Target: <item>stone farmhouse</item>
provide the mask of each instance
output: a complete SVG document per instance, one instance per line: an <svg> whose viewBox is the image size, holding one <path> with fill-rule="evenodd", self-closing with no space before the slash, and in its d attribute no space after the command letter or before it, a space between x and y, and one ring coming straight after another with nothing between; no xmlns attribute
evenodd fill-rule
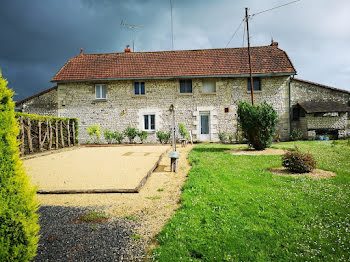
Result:
<svg viewBox="0 0 350 262"><path fill-rule="evenodd" d="M92 125L99 125L101 129L122 130L129 126L149 132L148 142L156 142L155 132L159 130L166 131L171 130L173 118L169 108L174 105L176 124L184 123L193 136L194 141L218 141L218 132L237 133L237 105L240 100L250 101L250 84L247 48L224 48L217 49L147 52L132 52L129 48L122 53L86 54L81 50L79 55L69 60L56 74L51 81L58 85L16 103L18 109L23 112L66 117L75 117L79 119L79 142L86 142L88 138L86 128ZM349 106L350 92L295 78L296 71L286 52L280 49L277 42L273 42L269 46L251 47L254 95L256 104L263 101L273 105L280 117L278 134L281 140L288 140L292 129L297 127L302 130L305 139L313 139L317 135L326 134L341 138L350 134Z"/></svg>

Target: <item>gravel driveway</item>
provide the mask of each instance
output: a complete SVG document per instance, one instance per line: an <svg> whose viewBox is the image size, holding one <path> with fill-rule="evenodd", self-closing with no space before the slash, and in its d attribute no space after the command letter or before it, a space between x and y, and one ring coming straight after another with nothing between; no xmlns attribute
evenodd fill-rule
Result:
<svg viewBox="0 0 350 262"><path fill-rule="evenodd" d="M39 209L40 217L40 237L38 250L34 261L140 261L144 256L144 244L142 239L133 239L134 233L134 229L137 225L137 223L126 219L120 218L109 220L104 223L87 223L77 222L76 219L82 215L92 210L91 208L82 208L55 206L43 206Z"/></svg>

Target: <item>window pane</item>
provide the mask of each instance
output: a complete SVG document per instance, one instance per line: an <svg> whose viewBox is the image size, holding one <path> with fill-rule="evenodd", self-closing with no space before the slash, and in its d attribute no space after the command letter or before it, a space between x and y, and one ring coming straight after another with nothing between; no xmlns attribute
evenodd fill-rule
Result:
<svg viewBox="0 0 350 262"><path fill-rule="evenodd" d="M215 93L216 91L216 81L214 80L203 80L202 85L202 92L205 93Z"/></svg>
<svg viewBox="0 0 350 262"><path fill-rule="evenodd" d="M144 95L145 93L145 83L143 82L141 82L141 94Z"/></svg>
<svg viewBox="0 0 350 262"><path fill-rule="evenodd" d="M148 115L144 115L144 129L147 130L149 129L149 126Z"/></svg>
<svg viewBox="0 0 350 262"><path fill-rule="evenodd" d="M180 80L180 93L192 93L192 80Z"/></svg>
<svg viewBox="0 0 350 262"><path fill-rule="evenodd" d="M154 130L155 130L155 115L150 115L151 119L151 128L149 129Z"/></svg>
<svg viewBox="0 0 350 262"><path fill-rule="evenodd" d="M254 77L253 80L253 87L255 91L259 91L261 90L260 79L259 77ZM250 85L250 78L248 78L247 85L247 89L250 91L251 90Z"/></svg>
<svg viewBox="0 0 350 262"><path fill-rule="evenodd" d="M185 84L184 80L180 80L180 93L185 93Z"/></svg>
<svg viewBox="0 0 350 262"><path fill-rule="evenodd" d="M96 98L101 98L100 93L100 87L101 86L97 85L95 87L95 92Z"/></svg>
<svg viewBox="0 0 350 262"><path fill-rule="evenodd" d="M135 95L139 95L139 82L135 82L134 85L134 93Z"/></svg>
<svg viewBox="0 0 350 262"><path fill-rule="evenodd" d="M105 85L101 85L101 89L102 93L101 98L104 98L105 100L106 96L106 86Z"/></svg>

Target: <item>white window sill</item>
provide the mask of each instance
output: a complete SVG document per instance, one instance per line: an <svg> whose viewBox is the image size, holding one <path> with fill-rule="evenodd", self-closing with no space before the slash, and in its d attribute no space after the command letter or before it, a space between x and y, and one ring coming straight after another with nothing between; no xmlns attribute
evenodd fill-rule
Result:
<svg viewBox="0 0 350 262"><path fill-rule="evenodd" d="M144 94L142 95L133 95L130 97L135 98L146 98L146 95Z"/></svg>
<svg viewBox="0 0 350 262"><path fill-rule="evenodd" d="M194 94L192 93L178 93L179 96L191 96Z"/></svg>
<svg viewBox="0 0 350 262"><path fill-rule="evenodd" d="M105 98L95 98L94 101L97 102L105 102L108 100Z"/></svg>
<svg viewBox="0 0 350 262"><path fill-rule="evenodd" d="M203 92L200 94L205 95L216 95L216 92Z"/></svg>
<svg viewBox="0 0 350 262"><path fill-rule="evenodd" d="M262 90L253 90L253 93L262 93ZM245 93L249 93L250 95L251 91L249 90Z"/></svg>

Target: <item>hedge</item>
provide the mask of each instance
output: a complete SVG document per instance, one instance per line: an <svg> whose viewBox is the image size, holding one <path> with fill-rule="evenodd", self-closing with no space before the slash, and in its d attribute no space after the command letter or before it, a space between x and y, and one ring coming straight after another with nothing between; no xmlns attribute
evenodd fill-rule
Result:
<svg viewBox="0 0 350 262"><path fill-rule="evenodd" d="M37 247L39 226L38 223L38 214L36 213L38 206L35 200L36 189L30 186L29 178L24 171L19 155L18 142L17 137L19 133L19 126L16 119L14 110L15 105L12 99L14 91L7 89L7 82L2 76L0 71L0 261L30 261L35 255Z"/></svg>

